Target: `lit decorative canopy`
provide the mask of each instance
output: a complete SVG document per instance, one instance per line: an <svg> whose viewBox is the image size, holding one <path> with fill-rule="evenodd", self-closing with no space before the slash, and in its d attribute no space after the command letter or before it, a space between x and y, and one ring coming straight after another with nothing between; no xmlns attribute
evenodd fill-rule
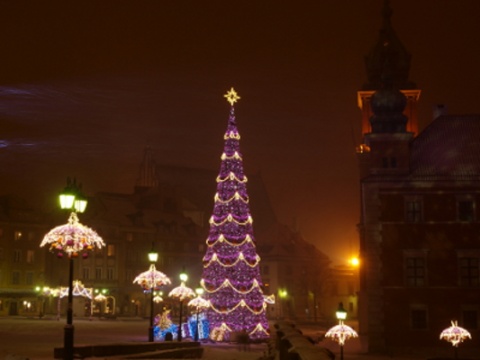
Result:
<svg viewBox="0 0 480 360"><path fill-rule="evenodd" d="M132 282L138 284L145 290L158 290L161 286L171 284L171 280L163 273L157 270L156 269L154 264L151 264L149 270L138 275Z"/></svg>
<svg viewBox="0 0 480 360"><path fill-rule="evenodd" d="M456 321L451 321L452 326L448 328L443 330L440 335L440 339L445 340L451 343L452 343L452 345L456 347L462 342L466 339L471 339L471 335L468 331L463 328L458 326Z"/></svg>
<svg viewBox="0 0 480 360"><path fill-rule="evenodd" d="M345 341L351 338L355 338L359 335L350 327L346 325L341 321L340 321L339 325L337 325L329 329L325 335L326 338L329 338L337 343L342 346L345 344Z"/></svg>
<svg viewBox="0 0 480 360"><path fill-rule="evenodd" d="M181 301L195 297L195 292L190 288L185 286L184 282L181 282L181 285L171 290L169 294L170 297L176 298L180 301Z"/></svg>
<svg viewBox="0 0 480 360"><path fill-rule="evenodd" d="M188 302L188 306L194 308L198 311L202 309L206 309L209 308L210 304L208 300L205 299L200 296L197 296Z"/></svg>
<svg viewBox="0 0 480 360"><path fill-rule="evenodd" d="M51 230L44 237L40 245L40 248L50 243L50 251L55 252L58 257L63 257L63 253L66 253L68 257L76 257L81 253L84 258L88 258L88 251L92 251L96 248L102 248L105 244L102 238L93 230L88 227L81 224L75 212L72 212L70 216L67 224L56 227Z"/></svg>
<svg viewBox="0 0 480 360"><path fill-rule="evenodd" d="M80 280L74 280L72 284L72 292L73 296L81 296L85 297L89 299L92 299L93 293L93 289L91 288L86 288ZM68 296L68 292L69 288L67 287L60 287L59 290L58 296L61 298Z"/></svg>

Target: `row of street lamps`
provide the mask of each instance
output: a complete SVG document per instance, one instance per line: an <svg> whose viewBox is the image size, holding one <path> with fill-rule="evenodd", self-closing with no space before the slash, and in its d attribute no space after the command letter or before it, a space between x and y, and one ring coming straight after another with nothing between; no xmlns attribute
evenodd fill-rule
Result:
<svg viewBox="0 0 480 360"><path fill-rule="evenodd" d="M61 209L67 210L71 213L67 224L53 229L45 236L40 245L42 247L46 245L50 245L50 251L54 252L60 258L67 254L69 261L67 318L64 330L64 359L69 360L73 359L74 341L73 310L73 260L81 254L83 258L88 258L88 252L106 245L102 239L91 229L81 224L78 220L77 213L83 213L87 206L87 200L82 193L81 184L77 184L76 179L67 178L67 185L64 190L59 196L59 201ZM161 286L172 283L168 277L154 268L158 258L158 253L154 249L152 243L152 249L148 254L150 265L150 270L139 275L134 281L139 283L146 291L150 290L151 294L150 305L150 319L148 331L148 342L154 342L154 301L162 300L154 291ZM184 285L188 278L184 272L180 275L181 285L171 291L169 295L178 299L180 303L179 325L177 337L178 341L182 341L182 313L184 300L195 298L195 292ZM200 309L208 307L208 301L201 298L204 289L196 289L197 297L188 304L197 309L197 328L194 340L198 340L199 331L198 326L198 313ZM105 295L99 294L98 301Z"/></svg>

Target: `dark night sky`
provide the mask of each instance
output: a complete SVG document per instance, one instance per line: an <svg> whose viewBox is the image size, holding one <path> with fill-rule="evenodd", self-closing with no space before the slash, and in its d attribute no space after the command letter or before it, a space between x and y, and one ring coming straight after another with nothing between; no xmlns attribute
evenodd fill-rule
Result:
<svg viewBox="0 0 480 360"><path fill-rule="evenodd" d="M382 0L250 1L231 2L223 1L4 1L0 2L0 186L1 193L36 194L42 204L52 202L56 191L64 186L66 176L74 175L81 180L87 193L103 190L129 191L133 188L144 147L151 146L159 163L219 169L229 106L222 96L233 85L242 98L236 107L237 120L242 138L241 146L246 172L261 172L279 220L289 224L296 224L307 240L316 244L337 263L356 251L359 198L357 166L354 148L360 141L360 113L356 104L356 92L366 80L363 58L376 42L381 24ZM450 113L480 113L480 0L392 0L392 22L398 36L412 55L410 78L422 91L419 113L422 128L429 123L433 104L447 104Z"/></svg>

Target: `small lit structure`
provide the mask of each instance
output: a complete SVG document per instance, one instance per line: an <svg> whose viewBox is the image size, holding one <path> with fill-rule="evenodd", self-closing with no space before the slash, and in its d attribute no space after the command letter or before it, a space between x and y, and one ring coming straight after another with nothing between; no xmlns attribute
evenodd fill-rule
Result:
<svg viewBox="0 0 480 360"><path fill-rule="evenodd" d="M73 259L77 257L81 254L83 258L87 258L90 251L102 248L105 244L102 238L93 230L88 227L81 224L78 219L77 212L81 212L85 211L87 205L87 201L81 192L81 185L77 185L76 180L67 179L67 186L59 197L60 205L62 209L70 211L70 216L67 224L56 227L48 232L43 239L39 247L50 245L50 251L56 253L57 257L62 258L66 254L69 259L67 323L64 329L64 359L73 359L74 330L73 321L73 294L74 290L73 277Z"/></svg>
<svg viewBox="0 0 480 360"><path fill-rule="evenodd" d="M346 319L347 315L347 313L343 306L343 303L341 302L340 301L339 306L336 312L336 316L337 320L342 320L342 321Z"/></svg>
<svg viewBox="0 0 480 360"><path fill-rule="evenodd" d="M343 360L343 348L345 341L349 339L358 337L358 335L355 330L354 330L349 326L346 325L342 322L347 318L347 313L343 307L343 303L339 303L339 307L336 312L336 316L339 321L339 324L329 329L325 335L325 337L330 339L336 342L340 345L340 355L341 353L340 359Z"/></svg>
<svg viewBox="0 0 480 360"><path fill-rule="evenodd" d="M189 301L187 305L192 308L196 309L196 330L194 338L194 342L199 340L199 314L200 310L208 309L210 305L209 301L203 298L202 297L204 290L203 288L197 288L195 291L197 295L196 297Z"/></svg>
<svg viewBox="0 0 480 360"><path fill-rule="evenodd" d="M440 340L445 340L451 343L454 348L455 356L456 360L458 356L457 351L458 345L467 339L471 339L471 334L467 330L463 328L458 326L457 321L451 321L451 326L448 328L443 330L440 335Z"/></svg>
<svg viewBox="0 0 480 360"><path fill-rule="evenodd" d="M152 248L152 251L148 255L149 260L151 263L149 270L138 275L133 281L141 286L145 292L149 291L151 292L150 305L151 306L150 313L150 323L148 333L148 341L153 343L154 339L154 327L153 323L154 319L154 313L153 309L154 303L154 291L159 289L163 285L171 284L170 279L163 273L155 269L155 263L158 258L158 253L154 252Z"/></svg>
<svg viewBox="0 0 480 360"><path fill-rule="evenodd" d="M195 297L195 293L192 289L185 286L185 282L187 281L188 277L187 273L182 272L180 275L181 285L175 288L170 291L169 296L178 299L180 304L179 313L179 324L177 336L178 342L182 341L182 319L183 301Z"/></svg>

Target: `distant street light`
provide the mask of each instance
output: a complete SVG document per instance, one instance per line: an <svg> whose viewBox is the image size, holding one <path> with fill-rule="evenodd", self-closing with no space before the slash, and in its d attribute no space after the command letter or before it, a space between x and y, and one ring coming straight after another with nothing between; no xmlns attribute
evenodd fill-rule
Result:
<svg viewBox="0 0 480 360"><path fill-rule="evenodd" d="M64 331L64 359L73 360L74 331L73 320L73 259L77 257L81 252L83 258L88 258L88 252L106 245L101 237L93 230L81 224L78 220L77 214L85 211L87 205L87 201L81 192L81 185L77 185L76 180L71 181L68 177L67 182L67 186L59 197L60 205L62 209L69 210L71 213L67 224L55 228L46 234L40 245L42 247L47 244L50 244L50 251L55 252L60 259L66 254L69 259L68 297L67 318L67 322Z"/></svg>
<svg viewBox="0 0 480 360"><path fill-rule="evenodd" d="M197 288L195 291L197 295L198 296L189 301L188 306L192 307L196 309L196 330L194 338L194 342L199 340L199 331L200 327L199 322L199 314L200 310L205 309L207 309L210 305L209 301L205 299L203 299L201 295L203 295L204 289L202 288Z"/></svg>
<svg viewBox="0 0 480 360"><path fill-rule="evenodd" d="M164 285L171 283L170 279L163 273L155 269L155 263L158 258L158 253L153 251L153 244L152 246L152 251L148 255L149 260L151 264L149 270L138 275L133 281L133 283L137 283L143 288L144 292L151 291L150 314L150 325L148 331L148 341L153 343L154 339L153 310L154 291Z"/></svg>
<svg viewBox="0 0 480 360"><path fill-rule="evenodd" d="M153 279L152 280L151 287L150 308L150 313L149 334L149 342L153 342L154 340L154 284L155 286ZM158 259L158 253L154 251L153 246L152 244L152 250L148 253L148 257L151 264L155 264Z"/></svg>
<svg viewBox="0 0 480 360"><path fill-rule="evenodd" d="M168 296L178 299L180 303L179 314L179 325L177 333L177 339L179 342L182 341L182 319L183 301L195 297L195 293L192 289L185 286L185 282L188 280L188 275L183 271L180 275L181 285L171 290Z"/></svg>
<svg viewBox="0 0 480 360"><path fill-rule="evenodd" d="M326 338L329 338L334 341L339 343L340 347L340 360L343 360L343 348L345 341L351 338L358 337L358 334L352 328L348 326L343 323L347 316L347 313L343 307L343 303L340 302L338 308L336 312L336 316L339 321L339 324L329 329L325 335Z"/></svg>
<svg viewBox="0 0 480 360"><path fill-rule="evenodd" d="M347 313L343 306L343 304L344 303L340 302L338 308L336 312L336 316L337 320L345 320L347 316Z"/></svg>

